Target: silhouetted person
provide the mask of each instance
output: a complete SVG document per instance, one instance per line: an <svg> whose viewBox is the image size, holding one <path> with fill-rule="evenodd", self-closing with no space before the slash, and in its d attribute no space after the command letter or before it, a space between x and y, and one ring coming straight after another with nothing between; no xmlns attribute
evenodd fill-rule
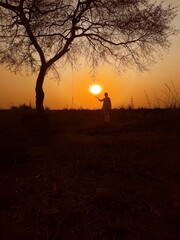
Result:
<svg viewBox="0 0 180 240"><path fill-rule="evenodd" d="M109 125L110 121L110 117L109 113L112 106L111 105L111 100L109 96L108 98L108 93L104 93L105 98L101 99L98 98L100 97L95 97L101 102L103 102L102 109L104 116L105 123L108 123Z"/></svg>

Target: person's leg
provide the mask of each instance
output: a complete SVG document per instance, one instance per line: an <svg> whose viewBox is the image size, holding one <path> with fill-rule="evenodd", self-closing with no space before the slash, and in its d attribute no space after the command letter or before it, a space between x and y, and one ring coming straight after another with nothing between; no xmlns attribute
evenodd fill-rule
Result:
<svg viewBox="0 0 180 240"><path fill-rule="evenodd" d="M107 116L107 123L110 123L110 116L108 111Z"/></svg>
<svg viewBox="0 0 180 240"><path fill-rule="evenodd" d="M109 125L110 121L110 117L109 112L105 112L104 116L105 120L105 123L108 123Z"/></svg>

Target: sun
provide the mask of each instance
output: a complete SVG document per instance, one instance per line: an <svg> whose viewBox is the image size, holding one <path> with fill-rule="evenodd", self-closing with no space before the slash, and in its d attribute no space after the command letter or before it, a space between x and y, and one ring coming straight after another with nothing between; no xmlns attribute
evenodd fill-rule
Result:
<svg viewBox="0 0 180 240"><path fill-rule="evenodd" d="M97 84L94 84L90 86L89 91L93 94L95 95L100 93L102 91L102 87L101 86Z"/></svg>

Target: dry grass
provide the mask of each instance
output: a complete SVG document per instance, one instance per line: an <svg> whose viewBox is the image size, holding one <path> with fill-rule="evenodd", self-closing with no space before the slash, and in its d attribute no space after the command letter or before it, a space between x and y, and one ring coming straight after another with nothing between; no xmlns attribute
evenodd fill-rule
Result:
<svg viewBox="0 0 180 240"><path fill-rule="evenodd" d="M28 109L0 111L0 132L1 136L0 145L0 227L0 240L28 240L32 239L39 240L121 240L150 240L154 239L163 240L180 240L179 224L180 216L180 127L179 123L180 115L180 110L164 110L160 109L148 110L144 109L134 110L112 110L111 115L112 122L110 126L104 125L100 111L77 110L47 111L47 118L45 122L40 121L33 110Z"/></svg>

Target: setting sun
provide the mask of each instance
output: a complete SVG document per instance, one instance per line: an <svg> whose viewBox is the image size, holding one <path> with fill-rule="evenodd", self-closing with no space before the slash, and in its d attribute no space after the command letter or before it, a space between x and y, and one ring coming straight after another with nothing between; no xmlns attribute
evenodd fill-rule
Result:
<svg viewBox="0 0 180 240"><path fill-rule="evenodd" d="M95 95L100 93L102 90L101 86L97 84L94 84L90 86L89 90L92 94L96 94Z"/></svg>

